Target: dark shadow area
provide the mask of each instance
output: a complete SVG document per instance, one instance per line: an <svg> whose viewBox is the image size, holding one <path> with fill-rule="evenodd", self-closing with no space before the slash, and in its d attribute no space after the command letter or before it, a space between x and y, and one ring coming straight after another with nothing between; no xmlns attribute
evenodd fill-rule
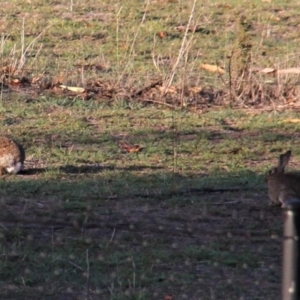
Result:
<svg viewBox="0 0 300 300"><path fill-rule="evenodd" d="M141 165L135 166L135 165L124 167L118 167L110 165L100 165L102 166L96 165L82 165L78 166L70 165L65 165L67 166L63 166L59 167L59 170L64 173L69 174L88 174L86 173L94 174L107 170L112 170L133 171L141 171L149 169L150 170L158 170L163 169L163 167L157 166Z"/></svg>
<svg viewBox="0 0 300 300"><path fill-rule="evenodd" d="M32 264L36 253L51 251L63 258L72 255L78 257L80 268L85 269L81 265L81 253L88 248L91 262L93 264L91 286L102 286L105 281L103 275L96 275L95 267L105 269L112 263L110 257L111 251L121 254L125 251L135 255L136 264L141 268L146 267L138 256L145 251L150 251L151 255L171 265L175 265L180 257L188 255L194 266L200 267L204 261L211 262L218 261L221 269L236 273L243 277L254 278L251 270L257 270L261 256L257 259L256 247L264 240L265 250L271 252L272 260L276 257L280 260L280 253L273 253L277 246L277 242L269 237L269 228L271 220L268 216L267 200L264 195L258 196L261 191L257 186L252 197L247 194L252 191L247 183L249 179L259 181L260 177L253 173L251 179L247 172L227 177L224 190L216 186L223 178L211 178L210 187L205 187L200 179L196 182L191 182L189 178L174 176L175 186L172 180L173 174L165 174L170 180L164 185L157 183L154 189L146 191L143 186L154 187L154 176L138 177L128 174L125 179L122 175L114 177L110 186L104 186L100 175L97 179L72 182L66 180L48 181L41 180L13 182L0 182L2 207L0 216L2 227L3 242L9 247L21 238L19 245L28 245L19 249L20 255L8 258L8 265L19 263L22 268L31 265L32 274L27 277L33 281L32 286L43 285L40 279L47 275L47 270L51 265L62 266L70 272L75 268L67 259L60 260L58 265L45 258L43 262L45 270L38 269L39 278L34 275L35 268ZM177 274L176 268L168 271L158 264L154 273L148 273L149 278L159 277L165 274ZM124 276L128 267L110 265L109 269L117 271L120 277ZM240 251L246 251L247 256L237 257L235 253L229 250L238 246ZM201 245L204 252L189 253L189 249L195 245ZM85 284L74 274L66 277L66 283L72 279L79 284ZM94 256L99 246L105 261L98 260ZM238 266L246 261L251 267L246 271ZM106 248L102 248L112 237L117 242ZM3 271L3 280L8 281L8 266ZM192 268L185 266L179 273L192 272ZM223 247L220 256L215 252L219 244ZM271 230L279 233L280 228L278 224ZM167 245L174 244L180 245L173 249ZM214 277L214 272L220 268L216 266L210 276ZM30 236L31 243L26 242L26 236ZM160 251L166 252L166 256L161 257ZM230 294L234 298L235 294L233 290ZM228 256L225 261L221 255ZM266 216L261 219L262 211ZM167 282L160 288L166 288ZM142 247L143 242L149 245ZM22 260L26 253L26 261ZM17 191L22 191L22 197Z"/></svg>
<svg viewBox="0 0 300 300"><path fill-rule="evenodd" d="M225 294L228 299L240 299L244 294L251 299L276 299L280 284L281 240L273 237L280 237L282 233L281 208L268 206L267 189L262 175L251 170L263 170L257 164L269 164L270 157L275 165L281 149L276 148L267 153L264 147L248 151L252 144L291 140L291 134L278 131L242 130L226 123L225 126L197 127L176 132L171 130L141 129L125 137L133 143L140 143L146 148L138 155L121 153L117 143L124 137L107 133L94 135L67 134L61 133L47 134L31 132L39 137L34 141L43 146L41 153L52 148L54 164L43 168L29 168L38 165L39 161L29 161L26 169L18 176L0 181L0 236L6 261L2 268L1 281L7 284L13 284L22 290L22 295L14 295L13 299L25 299L34 293L41 299L48 293L50 300L64 297L64 287L74 291L74 299L85 298L86 273L90 275L89 287L91 291L100 290L101 294L91 294L90 299L110 299L111 293L107 287L117 286L119 295L125 295L129 288L128 280L134 271L138 281L135 289L146 295L143 299L153 299L154 292L163 295L172 285L172 293L179 296L187 294L189 299L207 299L202 295L211 295L211 287L218 283L214 290L214 298L221 299ZM103 151L103 162L95 155L95 151ZM177 158L174 154L174 144L178 141ZM174 157L179 160L176 171L172 172L175 163ZM82 155L82 151L90 151L91 155ZM68 164L59 166L60 161L68 161ZM8 296L13 292L6 289ZM99 162L92 162L95 156ZM87 262L90 268L87 272ZM266 290L266 285L272 288Z"/></svg>
<svg viewBox="0 0 300 300"><path fill-rule="evenodd" d="M19 173L20 175L24 175L28 176L33 175L38 175L46 172L47 170L47 168L29 168L27 169L28 168L24 169L20 172Z"/></svg>
<svg viewBox="0 0 300 300"><path fill-rule="evenodd" d="M259 287L249 289L249 281L264 280L272 275L272 298L278 291L277 287L280 283L281 273L275 273L280 269L280 264L259 272L262 260L266 267L281 259L281 240L272 239L272 233L280 236L282 227L278 220L282 210L269 209L265 186L260 175L247 171L233 174L229 173L221 177L191 177L169 172L155 172L158 168L153 168L153 173L135 175L125 168L120 172L112 172L110 178L102 174L103 166L61 166L62 177L54 180L43 179L13 181L0 181L0 193L1 209L0 216L2 243L8 250L5 265L2 269L2 281L19 286L18 274L24 269L30 269L26 277L28 293L37 286L44 286L43 292L35 292L42 297L48 290L48 284L44 285L44 278L48 277L55 286L71 286L74 291L86 284L86 277L79 275L86 271L86 257L87 249L90 266L90 289L103 288L101 299L108 299L110 294L106 285L115 281L104 274L116 273L119 280L127 280L132 268L131 264L121 263L128 256L133 257L137 269L148 276L139 279L145 293L150 296L155 289L162 293L169 288L168 276L174 276L175 284L172 285L176 294L180 294L183 286L192 287L193 278L204 271L208 280L204 278L193 291L192 295L198 295L209 290L210 280L224 283L215 290L216 295L222 295L226 292L231 299L237 299L241 292L250 294L252 300L265 293L264 289ZM236 283L245 281L248 285L232 290L227 287L227 275ZM78 173L96 174L89 178L84 177L72 181L71 177L64 178L63 174ZM54 275L50 270L64 270L64 277ZM184 264L178 268L178 262L189 260L190 264ZM220 272L227 273L223 280L218 277ZM84 296L84 292L80 291L74 300ZM41 170L28 170L28 175ZM112 165L105 170L115 170ZM262 248L259 256L257 248ZM57 294L49 299L57 299ZM99 295L89 297L99 299ZM249 268L242 268L246 263Z"/></svg>
<svg viewBox="0 0 300 300"><path fill-rule="evenodd" d="M162 167L150 166L130 166L122 168L113 166L79 166L67 165L59 168L61 172L56 179L40 179L35 177L30 180L30 175L40 174L48 170L44 168L35 168L22 171L19 175L27 175L26 180L22 180L22 176L19 181L10 181L4 180L0 181L0 198L9 201L16 202L19 197L31 199L33 197L32 201L37 201L41 198L52 198L53 196L59 201L66 199L70 202L85 201L89 199L93 200L97 200L101 201L93 204L97 205L105 199L125 199L130 198L139 201L141 198L153 200L161 200L168 201L174 199L179 202L187 197L202 196L219 193L220 194L233 193L237 194L245 192L249 193L264 192L266 205L268 203L266 187L263 176L257 174L246 170L241 172L232 174L228 173L221 176L207 176L203 177L187 176L182 176L181 174L169 172L161 172ZM94 175L89 177L71 178L64 177L64 174L86 174L88 173ZM134 175L129 171L142 171L147 169L154 171L152 173ZM106 174L103 179L102 170L111 171L121 171Z"/></svg>
<svg viewBox="0 0 300 300"><path fill-rule="evenodd" d="M89 173L93 174L98 173L104 170L113 170L116 168L113 166L107 166L89 165L83 165L79 166L69 165L65 165L67 166L63 166L59 167L59 170L64 173L67 174L82 174Z"/></svg>

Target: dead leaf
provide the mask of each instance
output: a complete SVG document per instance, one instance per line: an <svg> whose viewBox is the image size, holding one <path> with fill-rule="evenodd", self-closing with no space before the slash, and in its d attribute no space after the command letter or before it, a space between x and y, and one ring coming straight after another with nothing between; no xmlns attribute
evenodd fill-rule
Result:
<svg viewBox="0 0 300 300"><path fill-rule="evenodd" d="M42 80L44 78L44 74L39 74L39 75L32 78L31 80L31 84L35 84Z"/></svg>
<svg viewBox="0 0 300 300"><path fill-rule="evenodd" d="M300 119L294 119L296 118L292 119L285 119L281 122L288 123L300 123Z"/></svg>
<svg viewBox="0 0 300 300"><path fill-rule="evenodd" d="M188 90L188 92L192 93L190 94L195 94L201 92L202 90L202 88L200 87L190 87Z"/></svg>
<svg viewBox="0 0 300 300"><path fill-rule="evenodd" d="M276 72L279 74L300 74L300 68L287 68L289 69L285 69L279 70Z"/></svg>
<svg viewBox="0 0 300 300"><path fill-rule="evenodd" d="M163 86L159 86L158 88L160 91L165 93L165 94L169 93L170 94L176 94L177 92L177 90L175 86L170 86L167 88L166 88Z"/></svg>
<svg viewBox="0 0 300 300"><path fill-rule="evenodd" d="M9 83L11 85L21 85L22 83L20 79L16 78L12 79Z"/></svg>
<svg viewBox="0 0 300 300"><path fill-rule="evenodd" d="M272 68L265 68L263 69L258 72L263 73L267 74L276 72L276 69Z"/></svg>
<svg viewBox="0 0 300 300"><path fill-rule="evenodd" d="M86 90L84 88L80 87L69 86L63 85L58 86L62 88L62 89L66 89L73 92L78 93L82 93Z"/></svg>
<svg viewBox="0 0 300 300"><path fill-rule="evenodd" d="M162 39L165 38L166 35L165 32L161 32L163 31L159 32L158 31L157 36Z"/></svg>
<svg viewBox="0 0 300 300"><path fill-rule="evenodd" d="M223 74L226 72L223 69L215 65L205 64L201 64L200 67L205 70L211 72L216 73Z"/></svg>
<svg viewBox="0 0 300 300"><path fill-rule="evenodd" d="M61 75L57 75L59 76L53 78L52 81L52 85L55 86L61 85L62 83L66 81L66 80L65 76L64 76L60 74Z"/></svg>
<svg viewBox="0 0 300 300"><path fill-rule="evenodd" d="M274 68L270 68L268 67L266 68L265 68L259 71L260 73L271 74L269 73L286 74L300 74L300 68L290 68L278 70Z"/></svg>
<svg viewBox="0 0 300 300"><path fill-rule="evenodd" d="M5 66L1 68L0 72L6 74L11 74L9 75L16 73L17 69L15 67L11 66Z"/></svg>
<svg viewBox="0 0 300 300"><path fill-rule="evenodd" d="M120 149L121 147L122 152L131 153L138 153L142 151L143 149L143 147L137 144L134 144L134 145L123 142L120 142L119 145Z"/></svg>

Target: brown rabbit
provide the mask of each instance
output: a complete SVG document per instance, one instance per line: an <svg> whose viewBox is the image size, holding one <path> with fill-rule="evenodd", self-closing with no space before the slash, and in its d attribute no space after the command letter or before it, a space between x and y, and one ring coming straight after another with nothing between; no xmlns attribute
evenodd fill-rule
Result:
<svg viewBox="0 0 300 300"><path fill-rule="evenodd" d="M290 160L291 154L291 149L285 153L280 155L279 158L277 167L272 168L266 175L266 179L268 186L268 194L270 199L273 204L277 204L279 205L283 204L287 200L297 198L300 200L300 172L291 172L285 173L285 168Z"/></svg>
<svg viewBox="0 0 300 300"><path fill-rule="evenodd" d="M0 136L0 175L2 175L6 173L17 173L23 169L25 157L25 152L22 146L12 139L6 136Z"/></svg>

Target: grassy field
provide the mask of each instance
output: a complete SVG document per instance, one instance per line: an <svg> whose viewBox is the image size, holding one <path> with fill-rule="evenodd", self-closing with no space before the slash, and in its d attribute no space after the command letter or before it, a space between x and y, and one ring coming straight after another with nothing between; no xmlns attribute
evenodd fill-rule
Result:
<svg viewBox="0 0 300 300"><path fill-rule="evenodd" d="M283 218L281 208L270 207L264 180L264 173L277 163L278 155L291 148L293 152L290 169L300 169L300 121L298 107L297 75L291 74L274 76L256 71L268 67L279 69L298 67L298 44L299 10L297 1L253 1L211 1L207 4L201 1L183 1L74 1L14 0L0 3L2 44L0 65L1 77L0 134L10 134L26 148L25 170L19 175L2 177L0 181L0 277L1 299L132 299L271 300L280 298ZM223 74L204 70L202 64L216 65L225 70ZM124 145L137 145L143 150L132 153L124 152ZM84 92L64 90L61 85L84 88ZM187 24L192 28L186 32Z"/></svg>

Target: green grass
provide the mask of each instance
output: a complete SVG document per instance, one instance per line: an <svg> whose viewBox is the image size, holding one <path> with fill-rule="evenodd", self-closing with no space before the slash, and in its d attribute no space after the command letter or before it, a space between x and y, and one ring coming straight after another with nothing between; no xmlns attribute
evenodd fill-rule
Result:
<svg viewBox="0 0 300 300"><path fill-rule="evenodd" d="M1 286L6 292L7 298L22 299L34 293L56 299L65 295L77 299L86 295L87 273L89 274L89 288L92 299L97 297L117 299L152 299L171 292L180 299L186 296L198 298L205 290L210 296L211 289L218 295L228 295L228 299L251 294L252 298L278 294L280 287L281 241L270 237L282 235L282 223L278 222L280 211L270 211L263 176L267 169L275 164L279 154L287 148L296 149L291 164L292 169L299 159L299 139L291 139L297 125L285 122L282 134L275 134L283 120L297 115L290 113L276 114L270 119L268 113L252 115L242 111L227 110L213 111L198 115L188 112L159 110L153 107L139 108L105 107L100 104L78 100L40 98L38 102L3 101L2 133L10 133L25 146L27 155L25 174L4 177L0 183L2 239ZM144 149L139 155L122 153L117 143L122 140L143 145ZM265 280L261 288L255 287L255 281ZM222 283L216 289L212 283L217 280ZM212 192L223 187L227 192ZM247 284L250 277L254 285Z"/></svg>
<svg viewBox="0 0 300 300"><path fill-rule="evenodd" d="M28 52L24 69L12 76L33 78L43 73L43 80L78 86L88 86L91 93L96 90L101 93L88 99L60 91L56 84L52 89L11 86L2 88L0 112L0 134L10 134L26 148L25 170L22 174L2 177L0 181L0 277L1 299L164 299L164 295L172 294L175 299L278 299L280 294L282 253L281 246L282 226L281 209L269 208L264 173L276 164L279 154L291 148L293 153L289 169L300 168L299 133L300 123L292 120L300 118L292 98L298 93L280 95L266 108L259 101L252 104L256 109L229 109L231 103L219 107L207 99L187 92L191 86L222 90L224 99L228 99L228 72L222 78L199 68L202 63L218 64L227 70L232 52L241 52L232 60L234 80L239 79L237 75L243 57L242 41L251 44L251 67L295 67L298 60L297 47L299 41L295 29L298 23L299 8L295 0L285 3L279 0L270 2L224 1L197 2L192 24L199 25L195 33L188 32L189 49L175 72L174 84L178 91L163 98L156 86L138 98L131 96L156 80L170 76L185 34L175 27L188 24L192 4L187 1L95 1L75 1L71 11L71 1L59 2L34 0L29 3L15 0L1 6L3 37L1 67L20 60L22 24L24 19L25 47L35 40ZM123 153L118 145L122 140L145 148L138 154ZM184 108L179 109L181 87L186 88ZM264 91L270 78L261 76L259 82ZM154 107L148 100L162 102ZM159 39L158 32L164 32L166 37ZM239 20L246 15L245 24Z"/></svg>
<svg viewBox="0 0 300 300"><path fill-rule="evenodd" d="M24 44L25 48L35 39L27 54L27 61L23 71L35 75L44 73L71 85L84 85L91 80L98 79L119 85L123 88L136 91L146 86L156 79L170 74L178 55L184 36L184 31L178 31L177 26L186 26L192 8L190 3L171 1L142 2L137 0L130 0L125 3L112 1L87 1L83 4L74 2L71 12L71 0L60 4L34 0L30 4L17 1L7 3L2 9L4 17L3 30L5 37L2 58L4 65L7 60L19 60L21 56L21 35L24 29L25 38ZM286 4L281 1L269 3L258 2L250 4L246 1L230 0L225 4L221 1L211 1L205 4L198 1L195 10L191 24L199 26L195 33L189 32L187 38L189 46L176 71L174 82L176 87L203 86L212 85L216 88L229 88L223 84L229 80L227 72L222 80L216 75L208 73L200 68L201 63L217 64L228 70L230 62L229 57L235 53L231 63L233 84L239 81L238 69L243 67L238 63L243 54L243 36L247 37L247 42L251 47L251 68L274 67L279 68L294 67L298 61L297 50L298 40L294 33L298 20L298 8L295 0ZM261 76L254 79L262 83L273 78ZM244 30L240 20L246 15L245 23L250 25ZM166 36L161 39L156 35L162 31ZM281 79L280 84L288 83L290 79ZM9 54L15 46L14 55Z"/></svg>

